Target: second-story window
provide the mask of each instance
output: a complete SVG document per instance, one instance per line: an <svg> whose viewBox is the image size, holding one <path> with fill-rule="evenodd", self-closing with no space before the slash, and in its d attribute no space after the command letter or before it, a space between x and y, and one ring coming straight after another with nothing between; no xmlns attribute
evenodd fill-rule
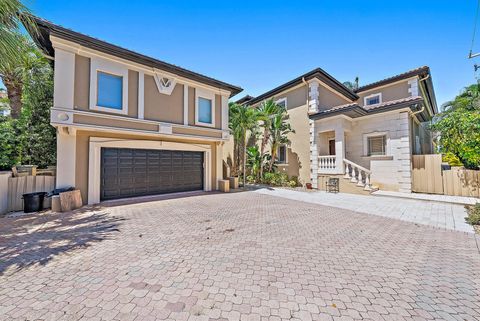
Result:
<svg viewBox="0 0 480 321"><path fill-rule="evenodd" d="M376 105L380 104L382 99L381 94L373 94L375 95L371 95L364 98L364 105L367 106L372 105Z"/></svg>
<svg viewBox="0 0 480 321"><path fill-rule="evenodd" d="M211 127L215 127L215 93L204 89L196 88L195 120L195 125Z"/></svg>
<svg viewBox="0 0 480 321"><path fill-rule="evenodd" d="M198 122L208 124L212 124L212 100L201 97L199 97L198 100Z"/></svg>
<svg viewBox="0 0 480 321"><path fill-rule="evenodd" d="M98 71L97 78L97 106L99 107L110 108L118 110L122 110L123 106L122 102L123 98L123 77L103 72Z"/></svg>

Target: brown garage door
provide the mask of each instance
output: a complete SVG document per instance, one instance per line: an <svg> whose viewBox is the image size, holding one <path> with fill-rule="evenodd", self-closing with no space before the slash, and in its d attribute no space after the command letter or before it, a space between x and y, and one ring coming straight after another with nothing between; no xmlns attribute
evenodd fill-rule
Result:
<svg viewBox="0 0 480 321"><path fill-rule="evenodd" d="M186 191L203 190L203 152L198 152L182 151L135 149L113 148L102 148L101 153L101 200L108 200L129 197L159 194Z"/></svg>

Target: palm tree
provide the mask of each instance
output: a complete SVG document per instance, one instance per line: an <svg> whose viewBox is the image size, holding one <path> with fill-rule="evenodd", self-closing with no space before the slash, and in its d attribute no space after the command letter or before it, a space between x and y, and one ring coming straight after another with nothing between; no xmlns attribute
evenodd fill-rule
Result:
<svg viewBox="0 0 480 321"><path fill-rule="evenodd" d="M260 157L262 160L265 156L265 149L270 139L271 131L270 133L272 121L275 115L277 115L281 108L279 105L278 106L272 98L268 100L263 102L258 109L262 123L261 127L263 128L263 134L260 147ZM261 165L259 174L260 178L263 178L263 167Z"/></svg>
<svg viewBox="0 0 480 321"><path fill-rule="evenodd" d="M29 10L20 0L0 0L0 56L2 60L15 58L17 54L18 40L17 33L19 32L19 28L22 23L30 30L36 32L37 30L35 23L34 23Z"/></svg>
<svg viewBox="0 0 480 321"><path fill-rule="evenodd" d="M269 171L271 172L273 168L274 163L277 157L277 151L280 145L289 145L290 141L287 134L295 133L288 121L289 117L287 111L284 107L280 107L279 112L273 117L270 128L271 137L270 135L271 151L271 157L269 165Z"/></svg>
<svg viewBox="0 0 480 321"><path fill-rule="evenodd" d="M258 114L256 110L245 105L231 104L230 107L230 129L235 140L237 140L237 144L241 144L242 154L243 158L242 165L243 183L245 187L246 181L246 159L247 153L246 151L248 139L248 133L254 130L258 123Z"/></svg>
<svg viewBox="0 0 480 321"><path fill-rule="evenodd" d="M34 71L42 59L41 55L30 40L24 36L18 33L12 34L15 39L16 47L16 53L15 57L7 57L0 59L0 78L7 89L7 93L11 110L11 117L15 119L19 117L22 107L22 102L23 80L26 73Z"/></svg>

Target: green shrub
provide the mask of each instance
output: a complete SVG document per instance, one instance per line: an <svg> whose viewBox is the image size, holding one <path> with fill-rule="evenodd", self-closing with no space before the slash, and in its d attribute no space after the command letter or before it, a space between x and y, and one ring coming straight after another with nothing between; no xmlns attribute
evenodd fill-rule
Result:
<svg viewBox="0 0 480 321"><path fill-rule="evenodd" d="M293 188L298 186L297 182L294 180L290 180L287 185L289 185L287 186Z"/></svg>
<svg viewBox="0 0 480 321"><path fill-rule="evenodd" d="M275 173L267 172L268 173L264 173L263 178L263 183L266 184L270 185L274 179L275 175Z"/></svg>
<svg viewBox="0 0 480 321"><path fill-rule="evenodd" d="M459 166L463 166L463 165L459 158L454 154L450 152L448 152L442 156L442 160L443 162L447 162L450 166L455 166L455 167Z"/></svg>
<svg viewBox="0 0 480 321"><path fill-rule="evenodd" d="M467 208L468 216L465 218L466 222L472 225L480 225L480 203L477 203L473 206L468 206Z"/></svg>

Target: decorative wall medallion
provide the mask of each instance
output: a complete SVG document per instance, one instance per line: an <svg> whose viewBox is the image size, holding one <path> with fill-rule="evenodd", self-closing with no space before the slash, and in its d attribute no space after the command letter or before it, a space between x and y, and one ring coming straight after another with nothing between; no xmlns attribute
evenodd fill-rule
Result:
<svg viewBox="0 0 480 321"><path fill-rule="evenodd" d="M157 73L154 77L157 87L160 93L168 95L172 95L171 94L176 84L176 80L173 78L168 77L158 74Z"/></svg>

